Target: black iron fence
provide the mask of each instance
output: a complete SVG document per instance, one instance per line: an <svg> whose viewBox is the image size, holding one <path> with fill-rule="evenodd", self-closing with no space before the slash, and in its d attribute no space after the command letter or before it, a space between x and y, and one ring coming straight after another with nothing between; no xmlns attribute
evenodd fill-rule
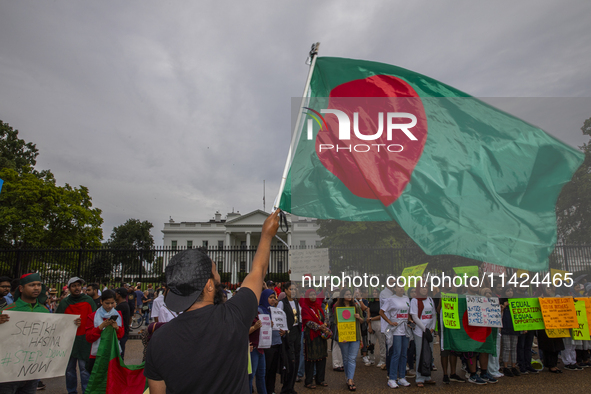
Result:
<svg viewBox="0 0 591 394"><path fill-rule="evenodd" d="M164 269L172 257L185 248L158 248L147 250L103 249L14 249L0 250L0 276L18 277L24 273L34 271L40 273L45 283L52 287L63 286L71 276L83 277L89 283L93 282L113 284L139 282L155 284L164 280ZM333 275L343 273L350 275L399 275L404 267L429 263L428 271L434 273L451 271L453 267L461 266L480 265L482 262L451 255L428 256L422 250L414 248L330 247L329 252L330 269ZM209 247L206 251L216 264L222 283L239 284L248 273L257 247L240 247ZM558 245L550 257L550 267L576 273L588 272L591 281L591 245ZM269 270L266 279L281 282L289 280L288 265L288 249L282 245L271 249ZM510 275L514 270L508 269Z"/></svg>

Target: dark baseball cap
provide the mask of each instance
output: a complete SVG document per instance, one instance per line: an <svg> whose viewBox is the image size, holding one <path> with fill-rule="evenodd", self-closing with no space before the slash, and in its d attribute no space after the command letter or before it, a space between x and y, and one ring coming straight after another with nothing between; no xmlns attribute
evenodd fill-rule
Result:
<svg viewBox="0 0 591 394"><path fill-rule="evenodd" d="M126 298L128 294L128 292L126 288L122 287L115 289L115 293L120 295L122 298Z"/></svg>
<svg viewBox="0 0 591 394"><path fill-rule="evenodd" d="M207 254L197 249L188 249L175 255L170 261L165 271L167 287L169 290L165 298L166 306L174 312L182 312L187 310L198 299L209 279L213 278L212 266L213 262Z"/></svg>

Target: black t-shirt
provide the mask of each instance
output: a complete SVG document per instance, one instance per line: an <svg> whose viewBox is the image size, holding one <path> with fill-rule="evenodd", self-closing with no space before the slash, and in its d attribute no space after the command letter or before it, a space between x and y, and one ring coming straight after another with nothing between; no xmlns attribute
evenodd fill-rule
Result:
<svg viewBox="0 0 591 394"><path fill-rule="evenodd" d="M240 394L248 394L248 360L249 346L248 335L252 320L256 317L258 304L255 295L250 289L242 287L230 300L222 304L205 306L199 309L181 314L155 331L148 345L144 373L147 378L154 380L164 380L169 394L185 393Z"/></svg>
<svg viewBox="0 0 591 394"><path fill-rule="evenodd" d="M130 330L129 324L131 315L129 306L128 302L124 301L123 301L116 306L116 310L121 312L125 331L125 335L126 337L129 333L129 328Z"/></svg>

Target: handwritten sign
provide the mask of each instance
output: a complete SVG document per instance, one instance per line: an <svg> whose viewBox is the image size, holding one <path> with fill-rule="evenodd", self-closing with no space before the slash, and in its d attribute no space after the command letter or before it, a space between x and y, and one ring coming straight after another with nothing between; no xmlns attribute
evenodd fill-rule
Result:
<svg viewBox="0 0 591 394"><path fill-rule="evenodd" d="M458 294L442 293L441 297L443 318L443 322L445 327L451 329L461 329L458 309L459 305L458 300Z"/></svg>
<svg viewBox="0 0 591 394"><path fill-rule="evenodd" d="M353 307L336 307L337 313L337 322L338 336L339 342L352 342L356 341L356 331L355 308Z"/></svg>
<svg viewBox="0 0 591 394"><path fill-rule="evenodd" d="M268 308L270 309L273 325L272 329L278 331L281 330L288 331L287 321L286 319L286 315L284 311L278 308L272 307Z"/></svg>
<svg viewBox="0 0 591 394"><path fill-rule="evenodd" d="M302 277L311 276L323 276L328 275L329 267L329 259L328 248L319 248L315 249L294 249L289 251L288 256L288 264L291 271L290 280L303 281Z"/></svg>
<svg viewBox="0 0 591 394"><path fill-rule="evenodd" d="M545 328L541 309L539 301L537 298L521 298L517 299L509 299L508 302L514 329L516 331L540 330Z"/></svg>
<svg viewBox="0 0 591 394"><path fill-rule="evenodd" d="M425 270L428 265L428 263L424 263L426 264L416 265L418 266L405 267L402 272L400 276L406 278L406 281L405 290L408 290L409 287L415 287L416 285L414 279L411 284L410 282L409 284L409 278L411 277L422 276Z"/></svg>
<svg viewBox="0 0 591 394"><path fill-rule="evenodd" d="M479 276L479 267L477 266L464 266L462 267L454 267L453 269L458 277L462 277L462 285L465 285L464 280L464 273L468 279L474 276Z"/></svg>
<svg viewBox="0 0 591 394"><path fill-rule="evenodd" d="M574 302L573 298L567 297L557 297L555 298L539 298L540 305L542 310L543 318L546 329L577 328L578 324Z"/></svg>
<svg viewBox="0 0 591 394"><path fill-rule="evenodd" d="M259 314L259 320L263 323L260 329L259 339L259 343L258 348L263 349L270 348L272 343L272 335L271 316L266 314Z"/></svg>
<svg viewBox="0 0 591 394"><path fill-rule="evenodd" d="M502 328L502 319L499 301L497 297L489 297L466 295L468 318L469 326L492 327Z"/></svg>
<svg viewBox="0 0 591 394"><path fill-rule="evenodd" d="M481 270L482 268L483 273L491 274L499 276L506 275L506 268L503 266L493 264L485 262L484 261L481 265Z"/></svg>
<svg viewBox="0 0 591 394"><path fill-rule="evenodd" d="M7 382L50 378L64 375L70 356L77 329L73 321L80 316L74 315L6 311L2 313L10 315L10 320L0 326L0 382Z"/></svg>
<svg viewBox="0 0 591 394"><path fill-rule="evenodd" d="M585 300L576 300L575 303L575 307L577 318L578 323L578 327L572 329L572 340L591 340L585 304Z"/></svg>
<svg viewBox="0 0 591 394"><path fill-rule="evenodd" d="M570 330L568 329L545 329L546 333L549 338L561 338L570 337Z"/></svg>

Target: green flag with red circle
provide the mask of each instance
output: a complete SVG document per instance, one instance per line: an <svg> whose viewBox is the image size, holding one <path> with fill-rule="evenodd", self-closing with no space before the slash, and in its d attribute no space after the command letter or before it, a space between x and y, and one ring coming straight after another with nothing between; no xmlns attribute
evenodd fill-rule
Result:
<svg viewBox="0 0 591 394"><path fill-rule="evenodd" d="M318 57L312 72L309 97L304 112L285 186L280 196L280 208L299 216L350 221L397 221L405 232L429 255L453 254L504 266L536 271L546 269L557 239L555 205L560 191L583 161L583 154L536 127L432 78L393 65L343 58Z"/></svg>

